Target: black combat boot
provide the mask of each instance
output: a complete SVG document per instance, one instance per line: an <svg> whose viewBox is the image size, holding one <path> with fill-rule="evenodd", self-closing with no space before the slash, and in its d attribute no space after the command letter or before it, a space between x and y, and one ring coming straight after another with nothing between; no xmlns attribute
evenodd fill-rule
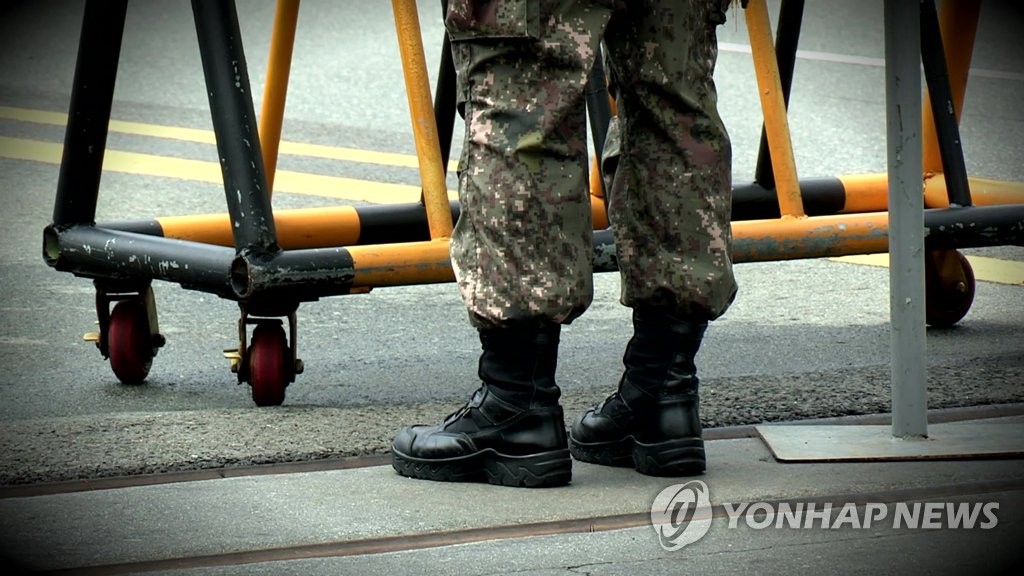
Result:
<svg viewBox="0 0 1024 576"><path fill-rule="evenodd" d="M483 350L479 365L479 376L483 383L467 404L450 415L439 425L405 427L398 433L392 444L393 466L398 473L405 476L442 481L485 481L492 484L533 487L563 485L571 481L571 458L568 450L563 413L558 401L560 393L555 381L560 326L545 324L538 329L535 325L480 330L480 336Z"/></svg>
<svg viewBox="0 0 1024 576"><path fill-rule="evenodd" d="M676 318L656 309L635 309L633 315L634 335L627 345L623 360L625 369L617 391L596 406L577 417L569 432L570 451L577 460L612 466L632 466L641 473L656 476L684 476L700 474L705 470L705 456L699 412L698 381L694 361L708 322Z"/></svg>

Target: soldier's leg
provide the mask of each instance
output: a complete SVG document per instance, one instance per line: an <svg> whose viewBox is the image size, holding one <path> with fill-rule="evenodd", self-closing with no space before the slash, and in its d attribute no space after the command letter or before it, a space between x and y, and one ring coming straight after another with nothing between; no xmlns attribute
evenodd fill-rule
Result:
<svg viewBox="0 0 1024 576"><path fill-rule="evenodd" d="M622 141L610 206L622 279L622 301L626 306L655 305L669 308L679 315L700 315L712 320L724 312L734 297L736 287L730 258L731 236L731 147L727 131L719 116L713 75L717 54L716 27L724 18L720 0L647 1L630 3L630 17L609 31L606 42L619 79L618 106Z"/></svg>
<svg viewBox="0 0 1024 576"><path fill-rule="evenodd" d="M587 179L587 151L584 85L610 11L585 0L451 0L447 20L458 76L460 107L467 125L459 171L460 217L453 232L451 254L458 287L482 342L479 375L483 385L470 402L439 425L408 427L399 432L392 445L395 469L404 475L441 480L484 480L498 484L550 485L568 482L572 472L555 374L560 327L582 313L592 300L592 227Z"/></svg>
<svg viewBox="0 0 1024 576"><path fill-rule="evenodd" d="M717 112L713 74L717 52L715 29L725 18L721 0L631 1L626 18L613 22L605 39L617 78L620 146L609 207L621 273L623 304L632 307L634 332L624 355L625 371L615 394L576 420L569 434L573 455L582 460L617 465L634 465L641 472L658 475L683 475L703 472L705 464L697 395L698 383L694 361L708 322L724 312L737 292L730 259L731 150L727 132Z"/></svg>
<svg viewBox="0 0 1024 576"><path fill-rule="evenodd" d="M558 324L573 320L590 304L592 293L592 229L587 178L587 144L584 88L588 70L597 53L601 33L611 12L588 1L506 1L489 3L500 7L489 27L468 15L451 13L448 23L459 74L459 92L467 129L459 169L459 186L462 214L454 229L451 252L459 289L475 324L479 326L501 325L508 320L543 318ZM525 5L526 21L513 20L512 6Z"/></svg>

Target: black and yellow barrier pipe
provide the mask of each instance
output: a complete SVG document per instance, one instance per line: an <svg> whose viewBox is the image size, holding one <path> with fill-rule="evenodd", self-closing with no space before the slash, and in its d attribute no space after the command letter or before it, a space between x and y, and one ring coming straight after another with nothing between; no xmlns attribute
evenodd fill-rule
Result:
<svg viewBox="0 0 1024 576"><path fill-rule="evenodd" d="M345 246L399 243L428 240L431 236L424 205L417 203L402 204L345 206L274 210L274 220L278 243L283 249L301 249L331 246ZM232 223L228 213L206 214L171 216L145 219L104 222L101 226L109 229L231 247L233 240ZM595 228L602 229L608 226L603 199L591 195L591 213ZM459 203L446 201L452 222L458 219Z"/></svg>
<svg viewBox="0 0 1024 576"><path fill-rule="evenodd" d="M362 292L379 287L448 282L453 280L447 239L381 244L281 250L272 253L236 252L235 248L87 225L50 226L44 231L44 258L51 267L85 277L126 281L161 280L257 306L276 301L315 301L321 297ZM738 263L888 252L888 212L867 213L733 222L733 260ZM1024 204L999 206L980 206L925 210L926 249L941 249L1024 244ZM611 232L607 228L594 234L594 271L603 272L617 270Z"/></svg>
<svg viewBox="0 0 1024 576"><path fill-rule="evenodd" d="M285 249L303 249L320 247L386 244L422 241L430 238L424 207L416 202L407 204L344 206L275 210L274 215L279 245ZM802 204L809 217L880 212L887 211L888 184L886 174L856 174L804 179L800 183ZM228 213L159 217L154 219L107 222L101 225L111 229L224 246L232 246L231 222ZM775 192L751 183L735 186L733 193L733 222L780 218L780 213ZM970 178L973 204L979 206L1024 205L1024 184L981 178ZM944 180L938 176L923 182L924 195L936 198L937 208L948 207ZM591 195L592 217L595 231L608 227L603 199ZM448 203L453 222L459 215L459 202Z"/></svg>
<svg viewBox="0 0 1024 576"><path fill-rule="evenodd" d="M803 179L799 182L803 206L808 216L862 213L888 211L888 184L887 175L883 173L867 173ZM774 192L754 183L734 186L733 195L733 221L740 221L781 217ZM983 206L1016 205L1024 204L1024 183L969 177L972 205ZM922 187L927 208L945 208L950 206L946 180L939 174L923 180Z"/></svg>

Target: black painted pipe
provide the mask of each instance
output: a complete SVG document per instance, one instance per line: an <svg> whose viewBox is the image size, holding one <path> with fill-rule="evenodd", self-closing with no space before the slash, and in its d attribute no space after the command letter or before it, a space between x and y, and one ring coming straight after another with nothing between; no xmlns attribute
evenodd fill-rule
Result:
<svg viewBox="0 0 1024 576"><path fill-rule="evenodd" d="M80 225L68 227L48 226L44 231L44 259L48 265L60 271L70 272L78 276L128 281L155 279L177 283L184 287L211 293L228 298L234 297L228 273L236 251L230 248L175 239L162 238L92 226Z"/></svg>
<svg viewBox="0 0 1024 576"><path fill-rule="evenodd" d="M962 145L945 58L945 54L934 0L921 0L921 51L928 91L947 191L951 205L960 206L968 206L972 204Z"/></svg>
<svg viewBox="0 0 1024 576"><path fill-rule="evenodd" d="M85 7L72 90L52 222L59 226L78 224L90 224L94 222L116 77L127 7L127 0L88 0Z"/></svg>
<svg viewBox="0 0 1024 576"><path fill-rule="evenodd" d="M234 1L193 0L192 5L213 124L221 166L228 211L231 217L233 236L236 249L257 254L272 254L278 250L274 222L251 90Z"/></svg>

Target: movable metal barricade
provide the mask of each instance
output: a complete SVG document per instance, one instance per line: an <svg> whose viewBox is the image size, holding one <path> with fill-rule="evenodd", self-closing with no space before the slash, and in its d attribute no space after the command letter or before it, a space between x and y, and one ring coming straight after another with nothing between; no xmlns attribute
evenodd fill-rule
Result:
<svg viewBox="0 0 1024 576"><path fill-rule="evenodd" d="M239 347L227 353L240 382L249 382L256 405L282 404L287 386L304 369L298 351L297 310L300 303L382 287L453 281L447 243L460 206L447 198L446 169L454 119L454 72L446 39L436 93L432 103L416 6L412 0L392 0L423 190L421 203L273 211L271 198L299 0L278 0L261 112L257 123L234 2L193 0L192 4L223 177L228 213L95 223L96 204L127 4L126 0L87 1L52 224L44 230L43 258L53 268L95 280L99 332L90 336L122 382L141 383L164 339L160 334L151 282L160 279L239 303ZM774 44L765 0L750 0L746 15L765 123L755 182L735 186L733 208L734 262L747 262L887 252L888 242L886 174L798 179L785 117L804 1L783 0ZM922 52L930 96L925 109L926 145L922 187L926 200L928 323L953 325L967 312L973 298L974 280L969 264L956 248L1024 244L1024 185L967 177L957 129L980 3L950 0L943 2L941 20L932 1L922 2ZM596 272L617 269L597 161L591 182ZM587 92L596 149L600 151L611 109L602 71L596 66Z"/></svg>

